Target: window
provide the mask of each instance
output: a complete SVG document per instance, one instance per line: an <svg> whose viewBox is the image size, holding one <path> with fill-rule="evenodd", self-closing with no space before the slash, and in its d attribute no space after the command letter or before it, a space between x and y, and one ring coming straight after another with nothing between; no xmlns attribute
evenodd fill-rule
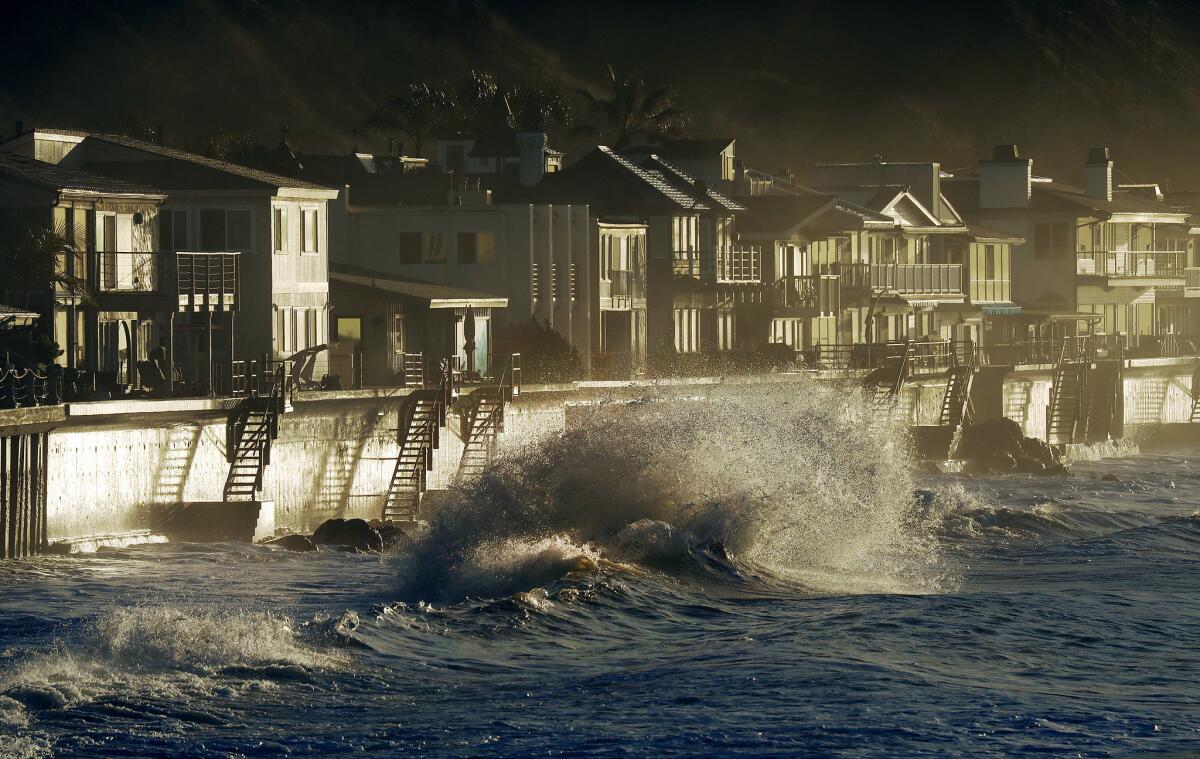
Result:
<svg viewBox="0 0 1200 759"><path fill-rule="evenodd" d="M680 353L694 353L699 352L699 321L700 309L674 309L674 322L675 344L676 351Z"/></svg>
<svg viewBox="0 0 1200 759"><path fill-rule="evenodd" d="M601 281L611 281L612 263L612 251L613 239L610 235L601 239L600 262L600 277Z"/></svg>
<svg viewBox="0 0 1200 759"><path fill-rule="evenodd" d="M983 270L984 278L990 280L995 280L1000 278L998 270L998 259L995 245L984 245L984 263Z"/></svg>
<svg viewBox="0 0 1200 759"><path fill-rule="evenodd" d="M199 212L200 232L200 248L204 251L222 251L226 245L226 218L224 209L203 209Z"/></svg>
<svg viewBox="0 0 1200 759"><path fill-rule="evenodd" d="M340 317L336 319L337 338L339 342L357 343L361 341L362 335L362 321L360 317Z"/></svg>
<svg viewBox="0 0 1200 759"><path fill-rule="evenodd" d="M276 253L284 253L287 249L287 217L286 208L273 208L273 248Z"/></svg>
<svg viewBox="0 0 1200 759"><path fill-rule="evenodd" d="M1068 223L1053 223L1043 222L1034 225L1034 258L1047 258L1064 257L1072 250L1069 227Z"/></svg>
<svg viewBox="0 0 1200 759"><path fill-rule="evenodd" d="M427 233L423 235L423 250L422 261L425 263L441 263L446 261L446 255L444 241L444 236L439 233Z"/></svg>
<svg viewBox="0 0 1200 759"><path fill-rule="evenodd" d="M273 328L273 338L277 353L288 353L287 328L287 309L276 306L275 317Z"/></svg>
<svg viewBox="0 0 1200 759"><path fill-rule="evenodd" d="M108 252L113 252L117 250L116 237L116 217L113 215L102 215L97 217L100 224L100 230L97 236L101 251Z"/></svg>
<svg viewBox="0 0 1200 759"><path fill-rule="evenodd" d="M421 233L403 232L399 234L399 265L413 265L422 263L423 251L423 236Z"/></svg>
<svg viewBox="0 0 1200 759"><path fill-rule="evenodd" d="M159 213L159 247L163 250L172 251L188 250L188 214L186 210L176 209L162 209Z"/></svg>
<svg viewBox="0 0 1200 759"><path fill-rule="evenodd" d="M318 220L318 213L316 209L302 209L301 213L302 231L302 252L307 253L315 253L319 252Z"/></svg>
<svg viewBox="0 0 1200 759"><path fill-rule="evenodd" d="M495 253L495 236L490 233L459 232L458 237L458 246L459 264L491 263L494 259Z"/></svg>

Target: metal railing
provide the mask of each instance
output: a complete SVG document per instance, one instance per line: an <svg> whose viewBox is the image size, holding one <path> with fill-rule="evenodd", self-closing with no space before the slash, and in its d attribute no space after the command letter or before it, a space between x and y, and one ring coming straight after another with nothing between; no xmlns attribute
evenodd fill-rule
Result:
<svg viewBox="0 0 1200 759"><path fill-rule="evenodd" d="M809 311L821 314L834 314L840 311L840 277L830 274L816 274L796 276L782 277L775 282L775 307L782 310L796 310Z"/></svg>
<svg viewBox="0 0 1200 759"><path fill-rule="evenodd" d="M103 252L97 252L97 287L101 293L153 293L162 292L164 284L163 260L164 254L157 252Z"/></svg>
<svg viewBox="0 0 1200 759"><path fill-rule="evenodd" d="M1186 267L1184 270L1184 285L1185 291L1190 290L1195 290L1200 291L1200 267Z"/></svg>
<svg viewBox="0 0 1200 759"><path fill-rule="evenodd" d="M636 272L624 270L612 270L609 275L609 279L600 281L599 298L622 299L627 300L644 297L644 284L641 277L636 276Z"/></svg>
<svg viewBox="0 0 1200 759"><path fill-rule="evenodd" d="M63 380L61 376L56 376L30 368L23 369L12 367L0 368L0 409L9 409L48 405L57 405L63 403Z"/></svg>
<svg viewBox="0 0 1200 759"><path fill-rule="evenodd" d="M699 279L711 279L714 275L715 267L712 257L701 257L701 253L694 251L677 252L672 261L672 271L675 276Z"/></svg>
<svg viewBox="0 0 1200 759"><path fill-rule="evenodd" d="M1079 251L1077 255L1077 275L1088 276L1102 276L1124 278L1184 278L1188 255L1186 251Z"/></svg>

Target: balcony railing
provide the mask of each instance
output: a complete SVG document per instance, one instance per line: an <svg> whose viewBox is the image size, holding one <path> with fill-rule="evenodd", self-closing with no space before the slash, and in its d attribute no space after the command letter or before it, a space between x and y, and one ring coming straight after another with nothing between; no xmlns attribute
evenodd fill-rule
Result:
<svg viewBox="0 0 1200 759"><path fill-rule="evenodd" d="M180 310L205 310L234 311L240 309L240 255L235 252L180 252L175 254L177 266L177 291Z"/></svg>
<svg viewBox="0 0 1200 759"><path fill-rule="evenodd" d="M1200 298L1200 267L1187 267L1184 271L1184 293L1185 297L1191 297Z"/></svg>
<svg viewBox="0 0 1200 759"><path fill-rule="evenodd" d="M871 264L871 280L873 289L893 291L899 294L938 295L963 295L963 266L959 264Z"/></svg>
<svg viewBox="0 0 1200 759"><path fill-rule="evenodd" d="M836 275L819 274L810 275L783 277L777 280L775 287L775 307L779 315L802 312L806 315L830 315L840 312L840 280Z"/></svg>
<svg viewBox="0 0 1200 759"><path fill-rule="evenodd" d="M1154 279L1184 279L1187 260L1187 251L1079 251L1077 255L1077 275L1086 276L1100 276L1114 278Z"/></svg>
<svg viewBox="0 0 1200 759"><path fill-rule="evenodd" d="M872 289L870 264L865 263L833 263L817 266L817 273L835 275L839 277L842 289L849 289L868 290Z"/></svg>
<svg viewBox="0 0 1200 759"><path fill-rule="evenodd" d="M698 279L707 279L711 280L715 272L715 264L712 256L703 256L696 251L676 252L672 263L674 276Z"/></svg>
<svg viewBox="0 0 1200 759"><path fill-rule="evenodd" d="M632 299L639 299L644 297L644 289L642 279L634 274L635 272L623 270L614 270L610 272L608 280L600 280L599 297L603 300L607 299L613 301L612 306L618 308L630 308Z"/></svg>
<svg viewBox="0 0 1200 759"><path fill-rule="evenodd" d="M98 266L98 290L103 293L160 293L165 283L163 275L163 262L164 254L159 252L97 252Z"/></svg>
<svg viewBox="0 0 1200 759"><path fill-rule="evenodd" d="M741 249L733 249L717 254L717 281L723 283L761 283L761 250L757 248L745 248Z"/></svg>

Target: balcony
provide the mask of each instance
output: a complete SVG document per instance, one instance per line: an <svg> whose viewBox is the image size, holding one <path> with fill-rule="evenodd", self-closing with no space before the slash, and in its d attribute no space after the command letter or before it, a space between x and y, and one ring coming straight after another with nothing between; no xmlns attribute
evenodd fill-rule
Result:
<svg viewBox="0 0 1200 759"><path fill-rule="evenodd" d="M774 316L781 317L811 317L837 314L840 310L840 280L836 275L820 274L816 275L782 277L775 283Z"/></svg>
<svg viewBox="0 0 1200 759"><path fill-rule="evenodd" d="M936 297L944 297L965 296L963 285L963 266L958 264L870 264L872 289L889 291L901 295L914 295Z"/></svg>
<svg viewBox="0 0 1200 759"><path fill-rule="evenodd" d="M674 276L679 278L702 279L712 279L715 271L715 264L713 256L702 257L702 254L696 251L677 251L673 257L672 263Z"/></svg>
<svg viewBox="0 0 1200 759"><path fill-rule="evenodd" d="M1077 275L1083 277L1097 277L1106 279L1106 285L1153 286L1184 286L1187 255L1186 251L1079 251L1077 255Z"/></svg>
<svg viewBox="0 0 1200 759"><path fill-rule="evenodd" d="M235 311L239 309L240 283L239 253L97 252L96 257L96 291L104 309L119 310Z"/></svg>
<svg viewBox="0 0 1200 759"><path fill-rule="evenodd" d="M1183 293L1185 298L1200 298L1200 267L1187 267L1184 271L1184 280Z"/></svg>
<svg viewBox="0 0 1200 759"><path fill-rule="evenodd" d="M642 280L631 271L619 270L614 270L610 272L608 280L602 279L599 284L600 309L605 310L629 310L635 306L635 302L644 300L644 288Z"/></svg>

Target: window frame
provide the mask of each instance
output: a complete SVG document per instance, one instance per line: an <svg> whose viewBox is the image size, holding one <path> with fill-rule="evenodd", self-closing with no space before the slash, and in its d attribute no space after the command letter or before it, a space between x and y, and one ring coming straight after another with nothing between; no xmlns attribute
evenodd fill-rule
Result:
<svg viewBox="0 0 1200 759"><path fill-rule="evenodd" d="M321 254L321 228L319 206L305 205L300 207L300 255L316 256ZM313 249L308 249L308 224L307 220L310 212L312 216L313 234Z"/></svg>

